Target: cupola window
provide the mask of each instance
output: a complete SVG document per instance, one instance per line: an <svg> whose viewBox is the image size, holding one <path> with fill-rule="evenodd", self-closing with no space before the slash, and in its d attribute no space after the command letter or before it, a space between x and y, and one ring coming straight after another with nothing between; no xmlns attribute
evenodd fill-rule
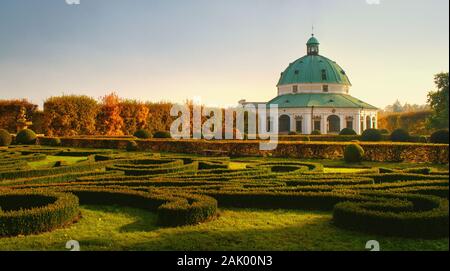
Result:
<svg viewBox="0 0 450 271"><path fill-rule="evenodd" d="M325 69L324 68L321 72L321 76L323 81L326 81L327 79L327 74Z"/></svg>
<svg viewBox="0 0 450 271"><path fill-rule="evenodd" d="M323 88L323 92L328 92L329 90L329 86L327 85L323 85L322 88Z"/></svg>
<svg viewBox="0 0 450 271"><path fill-rule="evenodd" d="M293 88L293 93L298 93L298 85L294 85Z"/></svg>

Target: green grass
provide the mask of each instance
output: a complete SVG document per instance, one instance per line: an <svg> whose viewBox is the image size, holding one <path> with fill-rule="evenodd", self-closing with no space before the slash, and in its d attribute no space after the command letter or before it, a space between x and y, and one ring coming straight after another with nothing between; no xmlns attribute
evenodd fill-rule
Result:
<svg viewBox="0 0 450 271"><path fill-rule="evenodd" d="M366 170L368 169L362 168L339 168L325 167L324 169L324 173L356 173L361 172Z"/></svg>
<svg viewBox="0 0 450 271"><path fill-rule="evenodd" d="M83 218L77 223L65 229L59 229L49 233L24 237L0 238L0 250L65 250L66 241L73 239L79 241L82 250L172 250L185 251L202 250L292 250L296 251L313 250L364 250L365 244L368 240L379 240L382 250L449 250L449 238L436 240L419 240L383 237L342 230L333 226L331 222L331 214L326 212L311 212L287 210L265 210L231 209L221 210L219 217L215 220L198 225L173 228L159 228L156 224L156 214L136 209L111 206L82 206Z"/></svg>
<svg viewBox="0 0 450 271"><path fill-rule="evenodd" d="M28 163L30 167L34 169L47 167L53 163L58 161L62 161L67 162L70 166L70 164L74 164L78 162L83 161L87 159L87 157L81 157L61 156L47 156L45 160L38 161L34 162L30 162Z"/></svg>
<svg viewBox="0 0 450 271"><path fill-rule="evenodd" d="M239 170L246 169L247 165L247 163L234 162L230 162L228 168L232 170Z"/></svg>

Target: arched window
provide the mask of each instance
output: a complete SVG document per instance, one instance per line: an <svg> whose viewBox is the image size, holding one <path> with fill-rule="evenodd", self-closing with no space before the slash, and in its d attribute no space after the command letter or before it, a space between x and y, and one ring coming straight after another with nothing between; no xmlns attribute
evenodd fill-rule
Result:
<svg viewBox="0 0 450 271"><path fill-rule="evenodd" d="M372 128L372 123L371 118L372 117L368 116L366 118L366 128L368 129Z"/></svg>
<svg viewBox="0 0 450 271"><path fill-rule="evenodd" d="M332 115L327 118L327 128L328 126L327 132L330 133L338 133L341 131L340 122L340 118L336 115Z"/></svg>
<svg viewBox="0 0 450 271"><path fill-rule="evenodd" d="M279 133L286 133L290 132L290 117L287 115L281 115L279 119Z"/></svg>

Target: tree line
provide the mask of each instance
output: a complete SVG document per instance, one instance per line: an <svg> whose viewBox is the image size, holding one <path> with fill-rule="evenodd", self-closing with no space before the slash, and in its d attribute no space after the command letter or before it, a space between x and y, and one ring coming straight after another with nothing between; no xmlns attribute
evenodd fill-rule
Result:
<svg viewBox="0 0 450 271"><path fill-rule="evenodd" d="M173 103L167 102L161 102L153 103L119 98L115 92L102 97L99 101L90 97L82 95L67 95L48 98L44 103L44 107L43 111L38 111L38 106L33 104L26 100L0 100L0 127L12 132L16 131L17 116L21 108L26 108L27 118L33 122L32 129L39 133L45 134L51 136L99 135L118 136L127 135L131 135L136 131L140 129L145 129L153 133L157 131L168 131L173 120L169 113Z"/></svg>

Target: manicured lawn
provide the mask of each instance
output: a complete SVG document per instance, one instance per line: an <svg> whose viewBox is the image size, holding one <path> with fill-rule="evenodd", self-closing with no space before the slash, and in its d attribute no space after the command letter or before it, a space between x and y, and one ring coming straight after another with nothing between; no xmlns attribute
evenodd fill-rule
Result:
<svg viewBox="0 0 450 271"><path fill-rule="evenodd" d="M52 163L59 161L63 161L69 164L74 164L78 162L83 161L87 159L87 157L80 157L62 156L47 156L45 160L38 161L34 162L30 162L28 163L30 167L35 168L41 168L49 166Z"/></svg>
<svg viewBox="0 0 450 271"><path fill-rule="evenodd" d="M324 169L324 173L356 173L361 172L367 170L363 168L341 168L325 167Z"/></svg>
<svg viewBox="0 0 450 271"><path fill-rule="evenodd" d="M156 215L152 213L136 209L112 206L83 206L82 210L83 218L77 223L65 229L59 229L52 232L31 236L8 238L0 238L0 250L65 250L65 245L68 240L78 240L82 250L178 250L182 251L203 250L293 250L297 251L310 250L364 250L365 244L368 240L379 240L382 250L449 250L448 238L436 240L419 240L382 237L338 229L331 224L331 213L310 211L229 209L221 210L218 219L198 225L173 228L160 228L155 225Z"/></svg>

